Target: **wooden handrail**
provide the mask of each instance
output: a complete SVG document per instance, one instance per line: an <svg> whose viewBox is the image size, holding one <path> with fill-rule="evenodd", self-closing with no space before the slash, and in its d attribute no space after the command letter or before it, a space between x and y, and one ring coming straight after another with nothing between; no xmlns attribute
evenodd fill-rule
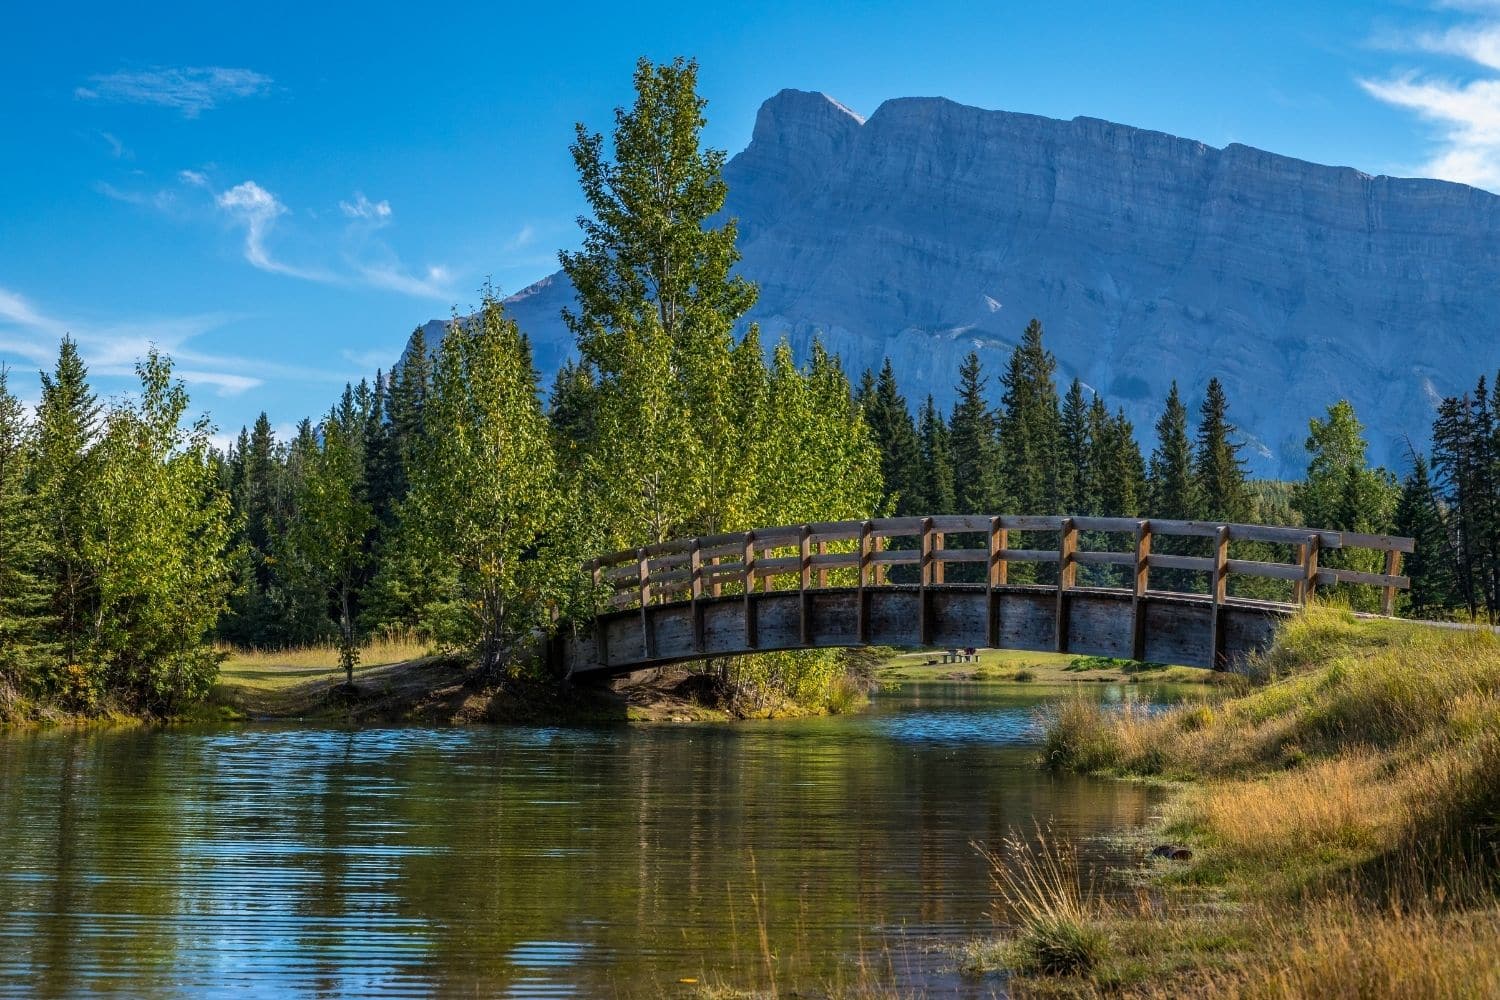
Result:
<svg viewBox="0 0 1500 1000"><path fill-rule="evenodd" d="M1119 590L1140 600L1152 569L1209 574L1209 597L1217 606L1227 600L1227 581L1231 576L1270 579L1292 583L1292 605L1306 603L1318 586L1349 584L1381 588L1383 612L1393 612L1396 591L1409 588L1409 578L1400 575L1402 556L1414 550L1412 538L1322 529L1183 520L1029 515L937 515L788 525L665 541L592 559L583 568L610 607L657 604L684 590L700 600L707 584L718 597L724 585L738 582L746 595L754 591L756 578L768 589L775 577L794 575L796 587L804 593L827 586L886 586L886 567L917 564L921 586L945 586L945 565L987 563L979 586L1007 587L1010 563L1057 563L1057 591L1071 589L1077 566L1112 565L1126 570L1128 586L1089 589ZM1374 573L1318 565L1323 550L1359 549L1385 553L1383 572ZM1295 561L1281 562L1228 558L1229 544L1243 541L1268 542L1292 547ZM1211 539L1211 557L1168 554L1153 546L1153 536ZM1012 532L1056 534L1059 542L1053 548L1011 548ZM1122 547L1090 550L1083 546L1084 534L1123 534ZM910 547L888 548L884 541L894 538L912 538Z"/></svg>

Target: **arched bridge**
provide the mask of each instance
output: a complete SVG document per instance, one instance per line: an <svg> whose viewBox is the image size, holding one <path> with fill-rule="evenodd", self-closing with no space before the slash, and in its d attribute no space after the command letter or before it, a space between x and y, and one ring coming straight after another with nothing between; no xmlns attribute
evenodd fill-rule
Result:
<svg viewBox="0 0 1500 1000"><path fill-rule="evenodd" d="M1277 621L1295 612L1320 587L1349 583L1380 589L1383 613L1392 614L1396 591L1409 585L1400 572L1402 554L1413 551L1411 539L1307 528L1130 518L954 515L803 524L671 541L601 557L587 565L602 606L590 629L559 642L560 665L571 677L608 676L690 660L777 650L880 645L903 647L985 647L1098 655L1221 669L1268 644ZM1371 549L1383 573L1319 566L1327 552ZM1011 547L1014 540L1039 547Z"/></svg>

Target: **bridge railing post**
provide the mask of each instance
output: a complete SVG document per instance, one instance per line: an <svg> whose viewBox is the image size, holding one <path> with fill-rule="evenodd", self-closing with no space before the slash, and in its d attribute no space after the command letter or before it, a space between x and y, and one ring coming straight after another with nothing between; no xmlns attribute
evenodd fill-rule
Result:
<svg viewBox="0 0 1500 1000"><path fill-rule="evenodd" d="M945 546L945 532L935 531L933 535L933 557L932 584L941 585L945 583L945 563L942 557Z"/></svg>
<svg viewBox="0 0 1500 1000"><path fill-rule="evenodd" d="M1309 534L1306 542L1299 546L1299 561L1303 570L1302 579L1296 584L1296 593L1297 603L1305 606L1313 597L1316 589L1321 538L1317 533Z"/></svg>
<svg viewBox="0 0 1500 1000"><path fill-rule="evenodd" d="M1212 571L1210 575L1211 609L1209 664L1213 670L1221 669L1223 641L1222 628L1223 606L1227 599L1228 563L1230 529L1229 525L1221 525L1216 528Z"/></svg>
<svg viewBox="0 0 1500 1000"><path fill-rule="evenodd" d="M746 649L756 649L757 643L755 607L753 598L756 570L756 551L755 534L753 530L745 533L743 547L743 618L745 643Z"/></svg>
<svg viewBox="0 0 1500 1000"><path fill-rule="evenodd" d="M811 564L812 550L812 528L804 523L800 531L798 549L799 557L799 641L802 646L811 646L810 617L810 591L812 584L812 568Z"/></svg>
<svg viewBox="0 0 1500 1000"><path fill-rule="evenodd" d="M643 546L637 550L638 580L643 651L648 660L655 657L655 644L650 619L649 605L652 593L649 572L649 558L647 549Z"/></svg>
<svg viewBox="0 0 1500 1000"><path fill-rule="evenodd" d="M871 583L872 560L874 552L873 523L866 519L861 526L859 538L858 581L857 608L857 640L863 644L869 642L869 597L865 590Z"/></svg>
<svg viewBox="0 0 1500 1000"><path fill-rule="evenodd" d="M1149 519L1137 523L1135 542L1135 561L1132 591L1132 658L1138 661L1145 660L1145 619L1148 611L1146 597L1149 586L1149 568L1152 543L1152 533Z"/></svg>
<svg viewBox="0 0 1500 1000"><path fill-rule="evenodd" d="M1058 653L1067 653L1070 609L1067 591L1074 586L1076 579L1076 556L1078 540L1078 531L1072 517L1063 517L1061 521L1059 536L1057 596L1055 618L1055 648Z"/></svg>
<svg viewBox="0 0 1500 1000"><path fill-rule="evenodd" d="M1394 577L1399 576L1402 564L1402 553L1393 547L1386 552L1384 572L1387 577ZM1397 589L1394 585L1387 585L1382 591L1382 614L1388 617L1394 615Z"/></svg>
<svg viewBox="0 0 1500 1000"><path fill-rule="evenodd" d="M1007 533L1000 516L990 517L988 545L986 623L987 646L998 648L1000 644L999 596L995 590L1006 582L1005 550L1007 541Z"/></svg>
<svg viewBox="0 0 1500 1000"><path fill-rule="evenodd" d="M689 571L690 585L689 589L694 639L695 652L702 653L705 647L705 632L704 609L700 602L703 592L703 567L701 551L701 541L697 538L693 538L689 554Z"/></svg>
<svg viewBox="0 0 1500 1000"><path fill-rule="evenodd" d="M926 647L931 641L931 630L928 587L932 583L935 548L933 518L923 518L920 536L920 552L918 602L918 628L920 645Z"/></svg>

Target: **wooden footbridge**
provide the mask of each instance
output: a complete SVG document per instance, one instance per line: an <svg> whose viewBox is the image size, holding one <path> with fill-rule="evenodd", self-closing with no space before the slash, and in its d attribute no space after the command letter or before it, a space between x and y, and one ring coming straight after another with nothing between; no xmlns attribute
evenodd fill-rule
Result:
<svg viewBox="0 0 1500 1000"><path fill-rule="evenodd" d="M778 650L885 645L899 647L984 647L1099 655L1222 669L1269 644L1277 621L1294 613L1320 587L1349 584L1380 588L1383 613L1392 614L1396 591L1409 585L1400 574L1402 554L1412 552L1412 539L1295 527L1094 517L957 515L803 524L671 541L601 557L586 565L601 605L592 627L559 642L560 665L571 677L609 676L686 661ZM1326 552L1369 549L1384 555L1380 574L1319 565ZM1235 578L1280 581L1271 600L1235 596ZM1231 558L1232 545L1252 542L1283 561ZM1086 573L1107 585L1080 585L1079 567L1111 567ZM1011 539L1053 542L1044 548L1011 548ZM1013 574L1012 567L1040 564L1045 569ZM1048 583L1010 582L1023 575L1047 579Z"/></svg>

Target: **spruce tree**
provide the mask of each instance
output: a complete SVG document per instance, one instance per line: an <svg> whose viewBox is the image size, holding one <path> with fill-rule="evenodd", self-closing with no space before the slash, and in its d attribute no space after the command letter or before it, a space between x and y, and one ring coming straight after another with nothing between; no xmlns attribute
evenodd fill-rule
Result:
<svg viewBox="0 0 1500 1000"><path fill-rule="evenodd" d="M953 467L950 446L950 436L941 413L929 394L921 412L919 434L922 465L922 513L928 515L953 513L956 504Z"/></svg>
<svg viewBox="0 0 1500 1000"><path fill-rule="evenodd" d="M42 390L37 415L35 460L29 465L30 491L42 516L47 549L42 568L50 591L50 615L54 623L54 638L67 665L83 666L91 618L98 598L85 549L89 535L88 502L97 484L90 450L99 431L100 408L89 386L87 369L72 338L63 338L54 370L41 376ZM84 686L93 682L79 679Z"/></svg>
<svg viewBox="0 0 1500 1000"><path fill-rule="evenodd" d="M958 393L949 425L956 512L970 514L998 512L1003 507L998 448L994 417L985 398L987 380L977 353L971 352L960 367Z"/></svg>
<svg viewBox="0 0 1500 1000"><path fill-rule="evenodd" d="M44 658L52 652L44 643L50 621L46 618L49 590L40 571L46 551L36 508L27 489L27 466L32 437L19 400L9 391L8 369L0 365L0 681L19 687L33 687Z"/></svg>
<svg viewBox="0 0 1500 1000"><path fill-rule="evenodd" d="M1063 513L1086 515L1094 512L1096 487L1094 462L1095 457L1091 434L1090 406L1085 397L1081 380L1074 378L1061 406L1059 476L1060 508ZM1096 395L1095 402L1103 405Z"/></svg>
<svg viewBox="0 0 1500 1000"><path fill-rule="evenodd" d="M1025 329L1021 343L1013 352L1001 381L1004 388L999 423L999 442L1004 461L1003 489L1019 514L1058 513L1061 501L1058 468L1064 457L1059 455L1061 435L1059 405L1054 377L1056 360L1043 346L1041 324L1034 318Z"/></svg>
<svg viewBox="0 0 1500 1000"><path fill-rule="evenodd" d="M1224 522L1243 522L1249 520L1253 510L1239 443L1233 440L1236 430L1228 418L1228 402L1222 386L1217 378L1211 378L1201 410L1194 461L1194 489L1199 519Z"/></svg>
<svg viewBox="0 0 1500 1000"><path fill-rule="evenodd" d="M1421 618L1452 606L1455 601L1452 572L1452 552L1430 479L1428 462L1424 456L1417 455L1411 472L1404 482L1394 516L1394 529L1397 535L1414 539L1415 549L1406 559L1404 571L1411 581L1406 597L1412 613Z"/></svg>
<svg viewBox="0 0 1500 1000"><path fill-rule="evenodd" d="M1156 425L1157 444L1151 456L1148 477L1148 511L1151 516L1167 519L1190 519L1199 507L1194 492L1192 449L1189 437L1187 411L1181 400L1175 379L1169 391L1164 410Z"/></svg>
<svg viewBox="0 0 1500 1000"><path fill-rule="evenodd" d="M881 469L885 492L884 505L894 513L904 517L926 513L919 508L925 493L921 448L916 428L907 401L900 392L891 362L888 357L865 402L865 420L881 455Z"/></svg>

